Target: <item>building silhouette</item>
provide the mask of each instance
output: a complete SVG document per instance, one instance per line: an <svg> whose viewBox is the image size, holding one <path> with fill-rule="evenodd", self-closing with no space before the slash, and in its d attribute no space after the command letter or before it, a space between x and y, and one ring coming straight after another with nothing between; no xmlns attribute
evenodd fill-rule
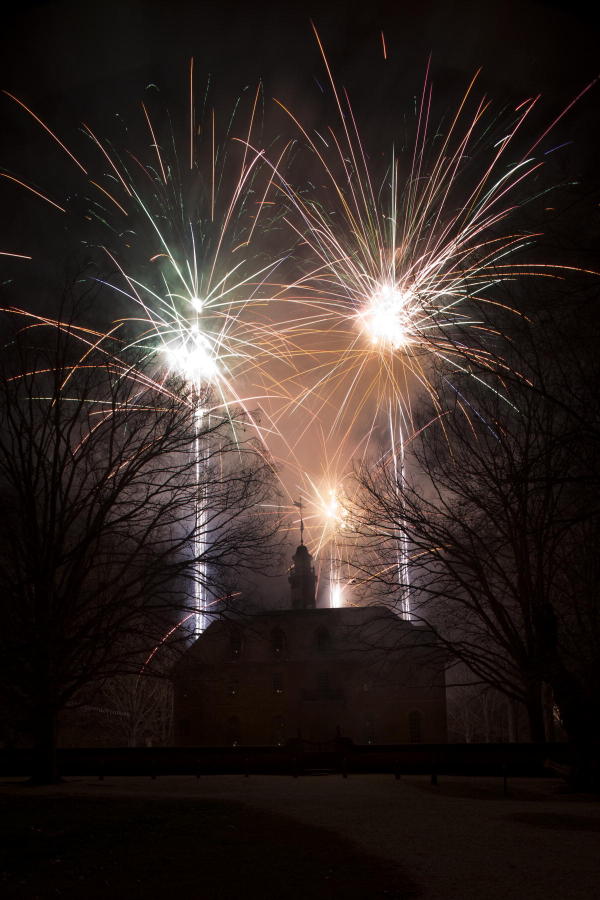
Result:
<svg viewBox="0 0 600 900"><path fill-rule="evenodd" d="M321 743L342 736L360 744L382 744L416 742L442 742L446 740L446 710L443 655L429 630L402 619L384 606L359 606L319 609L316 604L316 578L309 549L302 542L296 550L289 576L291 608L271 610L230 621L214 621L192 645L173 670L175 743L184 746L281 745L293 737Z"/></svg>

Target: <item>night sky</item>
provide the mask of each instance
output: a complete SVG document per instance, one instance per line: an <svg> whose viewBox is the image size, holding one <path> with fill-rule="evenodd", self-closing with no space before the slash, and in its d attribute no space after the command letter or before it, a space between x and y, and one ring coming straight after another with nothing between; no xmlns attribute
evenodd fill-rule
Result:
<svg viewBox="0 0 600 900"><path fill-rule="evenodd" d="M83 100L92 106L109 91L118 91L121 100L148 80L175 87L177 66L191 55L222 84L238 90L244 82L264 78L271 90L303 90L322 69L309 26L310 17L316 22L339 78L355 92L363 85L363 97L373 93L363 80L371 76L381 83L380 31L384 30L390 55L383 86L413 84L415 74L431 51L437 76L443 82L484 65L487 80L497 91L538 92L568 98L583 80L595 76L598 14L590 3L576 2L404 3L385 2L334 4L266 3L265 4L159 2L108 2L95 5L64 2L21 3L4 14L3 27L2 80L16 90L35 94L37 101L53 99L58 107Z"/></svg>
<svg viewBox="0 0 600 900"><path fill-rule="evenodd" d="M541 92L545 96L533 118L532 129L540 129L598 74L598 12L584 2L525 2L447 3L349 2L343 10L319 3L205 3L107 2L100 4L72 2L21 3L5 15L1 36L0 85L32 106L67 141L77 142L78 123L85 121L101 133L110 132L118 115L136 140L141 101L151 84L177 122L186 119L188 61L193 55L199 85L210 75L213 105L225 115L239 95L254 89L259 80L264 85L264 134L267 145L292 132L289 121L271 98L282 100L308 128L321 128L336 115L310 19L317 25L338 85L348 89L365 145L375 165L395 140L402 142L402 123L414 108L430 54L435 116L442 116L446 104L456 104L476 68L483 67L478 87L502 107ZM32 309L53 309L52 281L64 274L65 259L77 258L78 237L31 197L24 198L14 184L0 184L4 213L0 227L0 248L40 253L35 270L15 260L2 260L2 300ZM77 193L70 186L70 166L10 99L0 96L0 168L48 188L56 184L56 196L69 196L70 210L77 212ZM595 146L589 135L597 121L598 91L596 87L557 130L556 141L572 142L555 164L560 178L568 171L597 191ZM290 494L301 487L295 474L287 479ZM300 458L314 452L314 435L309 449L299 449ZM382 30L388 55L384 60Z"/></svg>
<svg viewBox="0 0 600 900"><path fill-rule="evenodd" d="M29 104L69 141L75 139L80 122L87 121L97 130L110 132L117 115L132 124L150 83L175 119L186 114L188 61L194 56L199 89L205 78L211 78L211 100L223 118L243 90L263 82L266 142L292 129L271 98L282 100L308 128L330 122L336 117L322 62L309 22L314 19L339 86L347 87L369 154L385 153L401 135L401 123L414 106L430 54L436 116L443 115L445 105L454 104L474 71L482 66L478 87L501 106L540 93L544 96L531 128L541 127L598 74L598 10L583 2L398 3L388 2L333 4L311 3L205 3L109 2L96 5L65 2L20 3L5 13L1 35L0 85ZM42 138L7 98L1 98L0 166L24 177L39 169L38 184L50 184L49 174L59 180L63 173ZM596 122L597 94L577 106L557 136L575 142L564 158L565 164L590 177L596 166L590 134ZM2 201L5 212L2 230L25 240L39 210L21 205L17 190L4 186ZM381 32L386 36L387 60L383 58Z"/></svg>

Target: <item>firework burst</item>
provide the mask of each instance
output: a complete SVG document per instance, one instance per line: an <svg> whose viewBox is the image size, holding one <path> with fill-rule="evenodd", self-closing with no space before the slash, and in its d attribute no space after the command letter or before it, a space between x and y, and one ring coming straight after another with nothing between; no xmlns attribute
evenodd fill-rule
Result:
<svg viewBox="0 0 600 900"><path fill-rule="evenodd" d="M286 293L297 312L283 326L305 351L306 366L298 379L297 402L309 404L326 434L325 443L339 455L339 448L353 446L354 457L379 452L389 457L400 482L403 478L405 445L414 430L412 399L423 388L436 400L431 370L435 362L449 371L466 372L503 396L502 377L507 370L502 358L503 334L498 323L507 313L520 314L502 303L500 285L527 276L562 278L568 267L522 262L523 252L538 236L510 225L544 159L539 145L575 99L534 142L527 142L526 125L540 97L529 98L507 113L495 115L487 98L475 99L476 73L450 119L432 127L432 86L427 72L416 114L416 132L411 153L391 151L386 175L377 183L347 94L338 90L318 34L315 32L337 108L340 128L311 134L288 108L280 104L300 132L325 182L317 191L296 187L283 174L277 180L288 205L287 221L297 236L307 268ZM399 533L399 584L408 586L405 538ZM407 586L400 606L410 615Z"/></svg>
<svg viewBox="0 0 600 900"><path fill-rule="evenodd" d="M95 279L110 290L111 304L119 309L108 332L80 334L86 349L114 338L151 361L152 378L164 385L173 371L188 382L200 432L204 416L229 416L235 430L235 409L244 408L262 442L284 447L279 454L298 476L289 497L300 491L322 560L329 556L331 584L341 584L341 556L337 510L351 462L383 448L402 478L404 447L413 430L412 399L422 387L436 397L430 376L433 360L484 381L493 390L502 391L501 284L525 275L561 277L561 267L521 263L522 253L537 237L511 226L520 200L543 163L538 149L552 126L528 146L525 127L539 98L529 98L508 113L496 117L487 98L476 99L477 75L473 78L455 111L444 123L433 125L431 82L427 74L416 112L413 149L391 150L385 173L375 173L346 93L338 90L318 36L340 123L324 136L311 133L283 106L302 135L321 176L315 189L307 177L299 187L283 169L287 151L269 161L257 135L261 92L247 95L248 114L240 128L238 106L222 130L208 102L197 120L193 60L189 72L185 152L169 119L154 112L152 102L142 104L143 151L135 153L84 125L85 161L15 95L8 95L55 144L86 189L78 190L93 237L85 242L97 257ZM288 275L286 253L270 253L270 222L284 217L297 243L297 263L304 267L299 278ZM45 202L54 215L75 216L69 202L36 181L4 172L1 177ZM322 479L307 461L320 443ZM9 247L1 253L22 261L32 257ZM263 425L252 419L251 407L261 406ZM201 467L202 446L193 449Z"/></svg>
<svg viewBox="0 0 600 900"><path fill-rule="evenodd" d="M388 171L377 186L348 96L338 90L318 34L315 30L339 115L340 129L329 128L327 136L311 135L290 109L280 104L300 130L327 183L317 193L294 187L283 175L278 181L290 207L287 218L312 264L288 291L288 299L296 303L299 312L286 323L286 330L311 347L311 368L304 371L305 389L297 397L319 404L329 422L332 439L346 441L365 411L369 435L382 420L411 433L411 396L418 385L433 392L427 371L435 358L452 370L488 372L490 388L495 389L494 376L502 375L501 336L496 323L500 310L519 314L502 303L498 286L527 275L561 278L567 267L521 262L522 253L539 235L511 228L511 221L533 177L544 163L537 148L575 99L534 142L527 143L525 126L540 97L526 99L509 114L495 115L487 98L475 99L476 73L450 119L432 127L432 87L427 71L416 115L416 132L412 151L399 157L392 149Z"/></svg>
<svg viewBox="0 0 600 900"><path fill-rule="evenodd" d="M86 222L92 222L92 237L85 243L95 255L98 274L89 277L112 292L114 306L123 312L105 333L82 328L75 330L84 347L82 362L92 346L113 355L116 342L124 350L137 349L141 371L150 364L151 379L168 391L169 375L175 373L189 384L189 399L195 410L196 434L192 451L197 461L198 496L196 509L198 544L193 549L195 559L203 558L202 532L210 500L200 489L202 468L206 451L200 438L207 419L227 417L235 434L240 422L235 410L244 409L243 428L250 420L266 456L267 430L252 415L252 407L279 388L266 363L286 356L282 341L264 313L269 301L267 278L281 262L253 248L253 236L262 232L261 213L270 211L267 196L273 176L261 164L262 151L249 151L261 95L260 88L250 97L248 123L240 133L243 140L233 142L237 105L220 139L214 109L204 113L208 125L196 121L194 94L193 60L189 72L189 145L181 155L171 122L160 120L142 103L142 118L150 151L145 155L116 147L85 124L82 129L93 161L84 163L33 110L12 94L7 95L45 131L72 163L77 177L85 179L85 188L79 188ZM3 177L47 201L61 214L74 216L68 202L56 203L47 192L7 173ZM207 598L200 593L196 599L196 633L204 629ZM199 593L208 579L202 571L196 581ZM113 273L103 276L107 263Z"/></svg>

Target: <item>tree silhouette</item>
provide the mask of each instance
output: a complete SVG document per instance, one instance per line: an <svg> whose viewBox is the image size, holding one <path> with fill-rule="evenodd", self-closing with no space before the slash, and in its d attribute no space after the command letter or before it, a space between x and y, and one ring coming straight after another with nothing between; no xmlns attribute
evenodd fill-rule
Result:
<svg viewBox="0 0 600 900"><path fill-rule="evenodd" d="M196 410L178 381L157 382L134 362L107 352L105 345L89 345L83 358L75 328L63 325L43 334L40 329L20 331L4 349L0 374L0 582L0 671L4 704L32 730L36 751L35 780L52 782L56 777L55 753L58 713L110 677L137 672L168 630L192 611L195 582L201 577L204 590L217 596L222 585L245 569L261 570L273 559L270 541L277 529L277 516L262 514L261 505L273 495L273 469L258 444L246 434L241 413L203 415L199 442ZM199 489L207 507L200 521L194 512ZM211 397L207 393L205 407L211 411Z"/></svg>

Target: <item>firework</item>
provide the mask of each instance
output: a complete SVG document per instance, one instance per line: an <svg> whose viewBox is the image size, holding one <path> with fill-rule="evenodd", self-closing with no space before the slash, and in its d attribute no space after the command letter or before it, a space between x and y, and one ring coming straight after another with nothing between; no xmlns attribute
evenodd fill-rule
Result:
<svg viewBox="0 0 600 900"><path fill-rule="evenodd" d="M107 259L113 274L93 276L95 281L110 289L123 313L106 333L77 330L87 348L118 340L123 350L137 349L142 368L150 362L154 381L165 386L171 372L187 381L197 429L193 449L198 490L195 514L198 527L194 558L203 558L202 535L210 499L200 485L206 450L200 437L211 417L228 417L234 432L238 425L235 410L242 407L264 446L265 433L254 419L250 407L277 387L264 362L285 357L279 337L265 315L270 290L266 279L280 263L255 251L252 239L259 232L272 176L266 168L260 173L262 152L248 149L254 131L259 89L251 99L248 123L240 133L243 140L233 143L237 109L229 120L221 140L214 110L206 114L210 124L202 130L195 116L193 59L190 66L189 143L183 160L171 124L159 123L147 104L142 104L142 117L150 146L148 159L99 136L87 124L82 127L93 159L85 163L28 107L14 95L8 95L52 138L72 163L78 178L85 178L84 198L85 219L93 224L94 238L87 242L105 269ZM200 562L195 591L195 634L206 626L206 574ZM69 215L69 203L61 204L23 179L4 174L6 178L47 201L62 214Z"/></svg>
<svg viewBox="0 0 600 900"><path fill-rule="evenodd" d="M208 108L196 119L193 60L189 72L189 116L184 154L172 126L146 102L140 113L146 150L134 153L84 126L86 161L15 96L8 95L45 131L84 183L84 216L95 236L86 243L102 261L96 276L121 309L107 335L152 361L152 378L166 386L168 373L176 373L188 382L199 435L207 416L229 416L235 430L235 409L243 407L258 434L296 475L290 498L300 490L317 553L336 593L345 580L340 533L350 531L338 517L344 481L353 460L380 452L390 457L400 482L404 472L404 448L413 430L412 399L421 387L436 395L430 378L432 362L472 375L500 393L502 382L500 285L524 275L560 277L561 267L518 262L537 235L511 228L511 219L527 186L544 162L537 151L548 130L527 147L525 127L539 98L529 98L510 112L496 117L487 99L476 100L476 75L449 119L433 126L431 83L427 74L416 112L413 149L391 150L386 172L375 174L346 93L338 90L317 35L339 116L339 125L324 135L310 133L288 109L323 177L297 185L284 168L287 150L270 161L256 134L260 91L248 96L249 114L240 128L238 108L221 130L216 112ZM286 253L267 254L270 222L283 215L298 248L296 264L304 267L299 278L291 276ZM30 192L54 214L73 216L69 203L35 180L0 172L11 185ZM399 582L408 584L404 536L399 533ZM319 442L322 477L306 464ZM194 448L199 485L204 449L197 438ZM196 630L203 628L205 598L198 597ZM196 517L204 516L208 500L199 490ZM27 261L29 254L7 247L2 254ZM84 339L95 347L104 341L101 332ZM253 405L261 406L261 426L251 417ZM382 32L383 56L389 54Z"/></svg>
<svg viewBox="0 0 600 900"><path fill-rule="evenodd" d="M317 561L317 572L321 595L327 598L327 603L331 608L343 605L344 599L344 589L349 582L347 558L348 545L353 538L348 517L348 510L342 480L337 481L331 476L324 476L319 482L303 471L303 483L299 491L300 499L292 504L300 510L300 517L299 521L302 534L306 526Z"/></svg>
<svg viewBox="0 0 600 900"><path fill-rule="evenodd" d="M363 456L376 450L390 457L399 483L404 475L404 448L413 430L412 398L420 388L429 391L435 402L435 390L429 376L434 360L450 370L466 372L500 394L504 366L501 349L502 334L497 324L506 311L518 315L501 301L498 286L526 275L562 278L566 267L518 262L523 252L538 236L511 228L511 219L527 186L544 162L535 151L566 109L537 140L527 146L525 126L540 97L527 99L508 114L495 116L487 98L475 99L476 74L448 122L432 127L432 87L427 73L416 115L416 131L412 153L391 152L388 171L377 184L347 94L338 90L318 35L315 31L339 115L339 129L330 128L327 136L309 132L289 109L280 104L302 134L326 184L317 191L294 187L289 178L279 175L279 184L288 204L287 221L297 236L308 268L288 289L288 300L296 305L297 313L284 324L286 331L308 350L296 400L316 408L328 445L337 448L353 443ZM405 538L399 534L399 583L404 586L401 604L406 616L410 616Z"/></svg>

